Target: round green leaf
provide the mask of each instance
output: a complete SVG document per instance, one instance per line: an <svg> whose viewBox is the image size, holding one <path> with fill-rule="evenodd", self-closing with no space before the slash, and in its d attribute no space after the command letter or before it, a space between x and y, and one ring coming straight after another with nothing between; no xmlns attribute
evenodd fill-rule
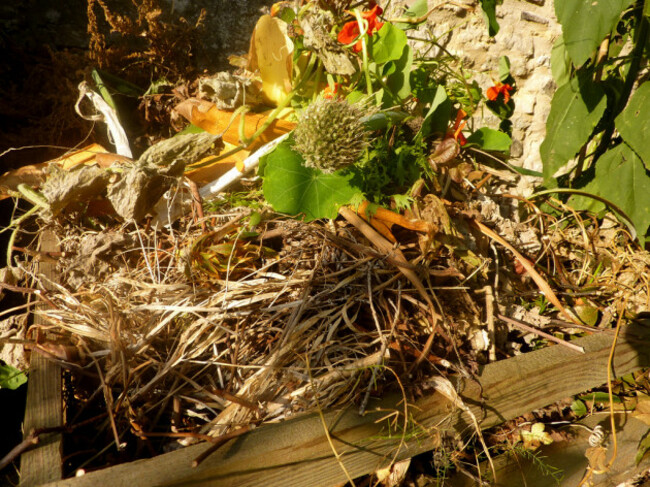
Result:
<svg viewBox="0 0 650 487"><path fill-rule="evenodd" d="M372 61L379 65L394 60L399 60L402 56L405 47L407 43L407 38L405 33L391 24L386 22L379 31L374 34L370 39L370 54Z"/></svg>
<svg viewBox="0 0 650 487"><path fill-rule="evenodd" d="M509 151L512 140L507 134L490 128L480 128L467 138L467 144L477 145L479 147L484 150L491 151L505 152Z"/></svg>
<svg viewBox="0 0 650 487"><path fill-rule="evenodd" d="M305 167L301 155L291 149L291 142L287 141L282 143L271 153L267 156L264 173L263 192L268 203L277 211L293 215L303 215L306 221L323 218L336 218L339 207L348 203L360 190L351 184L353 174L341 174L341 170L331 174L325 174L318 170Z"/></svg>

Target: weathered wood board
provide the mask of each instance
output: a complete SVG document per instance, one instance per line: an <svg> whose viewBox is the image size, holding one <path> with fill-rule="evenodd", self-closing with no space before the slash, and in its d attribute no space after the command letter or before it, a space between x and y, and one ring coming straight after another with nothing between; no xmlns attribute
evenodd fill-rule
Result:
<svg viewBox="0 0 650 487"><path fill-rule="evenodd" d="M260 485L325 486L345 482L346 476L335 456L324 432L322 420L318 414L306 414L278 424L266 425L231 441L196 468L191 468L191 461L208 448L205 443L150 459L137 461L109 468L72 479L51 483L50 487L88 487L107 484L117 487L137 485L158 486L256 486ZM587 351L581 354L560 346L554 346L485 366L479 376L480 384L469 381L461 387L461 397L481 422L481 427L486 428L606 382L608 357L614 336L606 332L574 340ZM436 431L472 431L468 416L452 409L449 401L438 393L433 393L410 406L412 422L422 434L401 440L400 434L388 435L386 416L392 411L403 408L398 398L387 398L378 409L360 417L355 410L330 411L323 414L334 444L349 475L355 477L371 472L395 459L403 459L431 449L436 445ZM620 376L650 365L650 327L633 324L626 327L618 341L614 358L615 374Z"/></svg>
<svg viewBox="0 0 650 487"><path fill-rule="evenodd" d="M63 422L62 397L62 374L61 367L54 362L35 352L31 354L30 363L24 425L23 429L25 438L35 429L61 426ZM30 487L61 479L62 475L61 434L40 435L40 440L36 447L22 454L20 471L21 487ZM39 247L42 252L59 251L57 237L53 232L45 230L41 233ZM56 277L55 263L42 261L38 265L39 273L54 281ZM43 319L37 315L34 320L37 325Z"/></svg>

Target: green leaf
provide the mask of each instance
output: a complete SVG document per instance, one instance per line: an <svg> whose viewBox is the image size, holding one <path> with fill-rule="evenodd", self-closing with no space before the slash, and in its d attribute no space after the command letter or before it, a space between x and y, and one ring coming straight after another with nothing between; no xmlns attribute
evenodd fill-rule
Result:
<svg viewBox="0 0 650 487"><path fill-rule="evenodd" d="M428 0L416 0L402 15L401 17L406 18L412 18L416 19L425 16L428 11ZM395 27L404 30L414 29L427 19L423 19L423 20L417 23L402 22L398 22L394 23Z"/></svg>
<svg viewBox="0 0 650 487"><path fill-rule="evenodd" d="M14 390L27 382L27 377L25 373L19 370L12 366L0 363L0 389L4 388Z"/></svg>
<svg viewBox="0 0 650 487"><path fill-rule="evenodd" d="M582 400L577 399L572 402L571 407L572 410L577 417L581 417L586 415L588 412L587 408L585 404Z"/></svg>
<svg viewBox="0 0 650 487"><path fill-rule="evenodd" d="M413 49L407 44L403 50L402 56L396 61L394 61L395 71L388 78L387 83L386 83L393 95L397 97L399 102L411 96L410 75L413 59Z"/></svg>
<svg viewBox="0 0 650 487"><path fill-rule="evenodd" d="M650 430L648 430L643 436L639 443L635 457L635 464L637 467L643 459L645 455L650 448Z"/></svg>
<svg viewBox="0 0 650 487"><path fill-rule="evenodd" d="M556 16L561 24L566 48L574 64L579 67L588 60L605 37L609 33L614 29L623 11L631 4L634 0L562 0L554 2Z"/></svg>
<svg viewBox="0 0 650 487"><path fill-rule="evenodd" d="M405 33L388 22L386 22L379 31L370 38L370 54L372 61L379 65L393 60L397 60L401 58L405 47L407 43L407 38Z"/></svg>
<svg viewBox="0 0 650 487"><path fill-rule="evenodd" d="M550 113L547 120L547 132L546 137L540 147L540 153L543 163L544 179L548 180L563 166L576 155L582 146L586 143L594 128L602 116L606 107L606 100L604 92L600 86L592 83L588 76L579 76L572 79L557 90L552 100Z"/></svg>
<svg viewBox="0 0 650 487"><path fill-rule="evenodd" d="M563 37L561 34L556 40L552 48L550 61L552 76L558 86L562 86L569 81L571 70L571 64L569 56L565 46Z"/></svg>
<svg viewBox="0 0 650 487"><path fill-rule="evenodd" d="M624 140L640 157L645 165L646 169L650 169L650 147L648 143L650 140L650 83L644 82L638 89L631 98L627 106L619 116L615 120L616 127Z"/></svg>
<svg viewBox="0 0 650 487"><path fill-rule="evenodd" d="M484 127L479 129L470 135L467 139L467 144L475 145L484 150L489 151L508 152L512 141L508 135L500 131Z"/></svg>
<svg viewBox="0 0 650 487"><path fill-rule="evenodd" d="M511 70L511 64L509 58L506 56L501 56L499 59L499 80L504 83L508 81L511 77L510 68Z"/></svg>
<svg viewBox="0 0 650 487"><path fill-rule="evenodd" d="M623 143L607 152L596 162L595 178L581 190L595 194L613 203L619 207L630 217L636 229L638 235L642 237L646 232L650 223L650 177L638 156L627 144ZM584 197L580 196L571 198L569 202L575 209L596 211L603 208L603 204Z"/></svg>
<svg viewBox="0 0 650 487"><path fill-rule="evenodd" d="M350 183L354 175L337 172L330 174L325 174L318 170L305 167L301 156L291 149L291 142L287 141L282 143L272 152L267 157L265 163L263 189L264 195L269 204L277 211L293 215L304 215L306 221L323 218L335 218L340 206L348 203L360 191Z"/></svg>
<svg viewBox="0 0 650 487"><path fill-rule="evenodd" d="M486 23L488 24L488 32L490 37L494 36L498 33L500 28L496 18L496 10L497 0L480 0L481 5Z"/></svg>
<svg viewBox="0 0 650 487"><path fill-rule="evenodd" d="M424 138L434 133L443 134L446 132L449 121L451 115L452 103L449 99L443 85L438 85L432 99L430 107L424 119L419 132Z"/></svg>

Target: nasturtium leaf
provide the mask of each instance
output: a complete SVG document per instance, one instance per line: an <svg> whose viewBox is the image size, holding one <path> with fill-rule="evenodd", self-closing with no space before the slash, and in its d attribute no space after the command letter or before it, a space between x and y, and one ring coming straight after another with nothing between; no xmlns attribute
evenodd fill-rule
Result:
<svg viewBox="0 0 650 487"><path fill-rule="evenodd" d="M596 162L595 175L593 180L580 190L597 195L615 204L630 217L639 236L643 237L650 226L650 176L636 153L627 144L623 143L608 151ZM604 204L583 196L574 196L569 199L569 204L573 207L581 210L600 211Z"/></svg>
<svg viewBox="0 0 650 487"><path fill-rule="evenodd" d="M393 95L397 97L399 101L406 99L411 95L410 78L411 69L413 61L413 50L407 43L403 50L402 56L397 60L393 62L395 70L388 78L386 83Z"/></svg>
<svg viewBox="0 0 650 487"><path fill-rule="evenodd" d="M566 48L574 64L578 67L584 64L591 56L603 40L615 27L623 11L631 5L634 0L561 0L555 2L555 12L558 20L562 26L563 36Z"/></svg>
<svg viewBox="0 0 650 487"><path fill-rule="evenodd" d="M0 389L4 388L14 390L22 385L27 382L27 377L25 373L14 367L9 365L0 363Z"/></svg>
<svg viewBox="0 0 650 487"><path fill-rule="evenodd" d="M540 147L540 153L543 164L543 171L545 180L550 180L557 171L575 156L588 139L606 109L606 98L601 87L590 80L588 76L579 76L572 79L557 90L552 100L550 113L547 120L547 130L546 137Z"/></svg>
<svg viewBox="0 0 650 487"><path fill-rule="evenodd" d="M640 85L638 89L631 98L627 106L615 120L615 124L617 129L626 143L639 155L645 165L646 169L650 169L650 146L648 143L650 140L650 83L647 82Z"/></svg>
<svg viewBox="0 0 650 487"><path fill-rule="evenodd" d="M467 139L467 144L475 145L484 150L490 151L507 152L509 151L512 140L506 133L485 127L479 129L470 135Z"/></svg>
<svg viewBox="0 0 650 487"><path fill-rule="evenodd" d="M340 206L349 203L360 190L351 184L353 174L341 174L337 172L330 174L325 174L318 170L303 166L303 158L291 148L291 142L287 141L282 143L266 157L264 168L263 192L268 203L277 211L293 215L303 215L306 221L323 218L335 218Z"/></svg>
<svg viewBox="0 0 650 487"><path fill-rule="evenodd" d="M424 18L419 22L394 22L395 27L403 30L414 29L419 25L426 20L424 17L428 11L428 0L416 0L400 17L407 18L417 19Z"/></svg>
<svg viewBox="0 0 650 487"><path fill-rule="evenodd" d="M552 48L550 61L552 76L558 86L562 86L569 81L571 70L571 63L564 42L562 35L560 35L556 40Z"/></svg>
<svg viewBox="0 0 650 487"><path fill-rule="evenodd" d="M443 85L438 85L431 101L430 107L424 119L419 132L424 138L434 133L443 134L446 132L451 115L452 103L449 99Z"/></svg>
<svg viewBox="0 0 650 487"><path fill-rule="evenodd" d="M405 33L386 21L379 31L374 34L370 39L370 54L372 61L378 64L383 64L389 61L401 59L405 47L407 43L407 38Z"/></svg>
<svg viewBox="0 0 650 487"><path fill-rule="evenodd" d="M488 26L488 32L490 37L494 36L498 33L500 28L496 18L496 10L497 0L480 0L481 5L483 12L485 20Z"/></svg>

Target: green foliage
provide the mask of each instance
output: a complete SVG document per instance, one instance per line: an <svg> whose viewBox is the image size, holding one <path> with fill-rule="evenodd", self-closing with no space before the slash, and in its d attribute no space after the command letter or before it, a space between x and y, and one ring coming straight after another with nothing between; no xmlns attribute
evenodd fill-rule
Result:
<svg viewBox="0 0 650 487"><path fill-rule="evenodd" d="M467 144L475 145L484 150L489 151L508 152L512 141L510 137L506 133L488 128L480 128L467 138Z"/></svg>
<svg viewBox="0 0 650 487"><path fill-rule="evenodd" d="M627 106L615 120L616 127L623 139L639 156L642 160L646 169L650 169L650 140L650 84L644 82L631 98Z"/></svg>
<svg viewBox="0 0 650 487"><path fill-rule="evenodd" d="M627 144L623 143L606 152L596 163L595 176L591 182L581 189L586 192L596 194L622 208L631 219L637 231L643 236L650 225L650 180L643 162L633 150ZM603 203L583 196L571 197L570 202L574 208L595 211L601 211L604 207Z"/></svg>
<svg viewBox="0 0 650 487"><path fill-rule="evenodd" d="M335 218L340 206L348 203L360 190L352 185L352 174L339 171L332 174L325 174L318 170L304 166L302 157L291 148L292 141L285 141L266 157L264 168L263 192L266 199L276 211L298 216L303 214L306 221L322 218Z"/></svg>
<svg viewBox="0 0 650 487"><path fill-rule="evenodd" d="M27 377L25 373L19 370L14 367L0 362L0 389L4 388L14 390L27 382Z"/></svg>
<svg viewBox="0 0 650 487"><path fill-rule="evenodd" d="M599 85L591 83L586 76L572 78L569 83L567 83L559 88L555 94L551 106L551 110L547 122L547 135L540 148L541 157L544 164L544 179L548 180L563 166L572 159L586 142L605 111L606 101L603 90Z"/></svg>
<svg viewBox="0 0 650 487"><path fill-rule="evenodd" d="M402 56L407 43L407 38L405 33L391 24L386 22L378 32L371 38L370 49L370 55L372 60L377 64L384 64L390 61L399 60Z"/></svg>
<svg viewBox="0 0 650 487"><path fill-rule="evenodd" d="M553 76L559 87L554 96L547 124L547 136L540 148L546 187L566 185L590 194L592 198L582 195L572 196L568 201L574 208L600 211L604 209L604 202L609 203L619 216L625 214L630 217L639 237L644 237L650 225L650 151L646 142L650 133L650 83L641 75L650 38L647 12L650 11L648 0L619 0L586 2L582 0L567 0L555 3L556 14L562 26L563 33L554 46L551 58ZM566 168L561 179L555 179L560 168ZM573 159L575 164L566 166Z"/></svg>
<svg viewBox="0 0 650 487"><path fill-rule="evenodd" d="M330 69L331 65L321 61L322 52L314 51L297 30L292 36L294 43L294 64L299 65L307 50L316 67L311 71L294 69L294 86L309 87L291 97L292 106L301 114L293 139L278 146L260 163L259 173L263 178L263 195L275 210L309 220L336 217L340 205L358 203L367 199L371 204L407 207L410 201L407 195L415 181L433 174L427 158L436 138L459 137L464 124L463 118L474 113L483 99L479 86L461 71L454 71L447 60L414 53L404 32L424 20L429 9L426 0L416 0L404 14L404 18L412 18L414 22L391 23L376 17L377 9L367 10L358 6L354 11L354 21L349 12L335 19L332 31L351 57L358 56L353 64L354 74L341 75ZM330 122L314 124L314 107L353 103L360 113L350 116L363 126L363 133L349 129L353 124L346 118L346 124ZM507 133L480 128L471 139L471 144L489 151L508 152L511 140ZM297 24L305 13L320 7L311 2L292 16L281 15L279 19ZM493 32L497 30L495 7L499 0L483 0ZM502 58L498 66L500 79L513 85L508 58ZM317 93L325 78L335 93ZM510 116L514 105L510 99L504 119ZM359 22L365 34L355 38ZM360 151L345 148L363 146ZM331 95L340 97L325 102ZM380 20L384 24L377 30Z"/></svg>
<svg viewBox="0 0 650 487"><path fill-rule="evenodd" d="M500 27L496 18L496 5L501 2L497 0L480 0L481 6L484 16L486 22L488 26L488 32L491 37L495 36L499 31Z"/></svg>
<svg viewBox="0 0 650 487"><path fill-rule="evenodd" d="M573 0L555 1L555 13L563 28L563 35L567 51L574 65L581 66L589 59L605 37L614 29L623 11L631 4L633 0L599 0L595 1Z"/></svg>

